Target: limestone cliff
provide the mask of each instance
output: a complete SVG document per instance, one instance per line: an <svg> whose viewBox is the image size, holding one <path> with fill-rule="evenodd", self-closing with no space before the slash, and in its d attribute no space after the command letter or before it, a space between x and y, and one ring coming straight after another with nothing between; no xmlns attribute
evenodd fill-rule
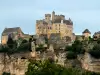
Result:
<svg viewBox="0 0 100 75"><path fill-rule="evenodd" d="M0 75L2 75L3 72L7 72L15 75L25 75L26 70L27 72L28 63L29 63L27 58L26 60L27 57L27 55L28 57L30 53L25 53L27 54L23 53L25 54L21 53L15 54L9 56L5 53L0 53Z"/></svg>

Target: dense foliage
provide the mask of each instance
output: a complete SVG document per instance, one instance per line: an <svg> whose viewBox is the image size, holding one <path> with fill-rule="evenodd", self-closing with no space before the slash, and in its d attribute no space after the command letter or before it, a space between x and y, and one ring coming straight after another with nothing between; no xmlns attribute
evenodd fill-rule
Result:
<svg viewBox="0 0 100 75"><path fill-rule="evenodd" d="M92 57L93 56L95 58L100 58L100 39L95 40L97 41L93 40L93 38L89 37L89 38L82 41L76 40L74 42L71 46L67 46L65 49L65 51L68 51L67 56L68 59L72 58L71 59L73 58L74 60L75 55L80 54L84 54L86 52L90 53ZM93 48L92 46L93 44Z"/></svg>
<svg viewBox="0 0 100 75"><path fill-rule="evenodd" d="M93 49L88 52L95 58L100 58L100 39L98 39L97 42L98 43L94 45Z"/></svg>
<svg viewBox="0 0 100 75"><path fill-rule="evenodd" d="M31 61L29 65L28 64L28 69L26 73L26 75L100 75L100 74L98 74L91 72L86 71L81 69L82 70L75 68L66 68L57 64L53 63L52 63L48 60L44 60L46 61Z"/></svg>
<svg viewBox="0 0 100 75"><path fill-rule="evenodd" d="M67 51L67 59L76 59L77 58L77 54L84 54L85 50L82 42L78 40L74 41L74 43L70 46L66 46L65 51Z"/></svg>
<svg viewBox="0 0 100 75"><path fill-rule="evenodd" d="M20 52L24 51L24 52L29 50L29 42L27 40L23 39L19 40L21 39L15 40L11 39L13 38L8 38L7 44L5 45L1 45L0 50L0 52L4 52L5 53L10 54L18 52Z"/></svg>
<svg viewBox="0 0 100 75"><path fill-rule="evenodd" d="M40 44L40 46L39 44L37 48L36 46L36 51L38 51L42 52L46 50L46 49L43 44Z"/></svg>
<svg viewBox="0 0 100 75"><path fill-rule="evenodd" d="M12 75L9 73L5 72L4 71L2 75Z"/></svg>
<svg viewBox="0 0 100 75"><path fill-rule="evenodd" d="M67 51L71 51L77 54L81 54L82 53L83 55L84 51L83 46L82 42L81 42L78 40L77 40L71 45L73 46L68 46L64 49Z"/></svg>
<svg viewBox="0 0 100 75"><path fill-rule="evenodd" d="M66 57L68 58L66 59L76 59L77 57L77 56L74 52L70 51L68 52Z"/></svg>

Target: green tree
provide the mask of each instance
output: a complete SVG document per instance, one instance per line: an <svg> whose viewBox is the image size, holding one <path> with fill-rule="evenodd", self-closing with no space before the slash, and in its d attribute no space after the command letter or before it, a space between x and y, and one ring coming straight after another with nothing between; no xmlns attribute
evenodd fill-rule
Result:
<svg viewBox="0 0 100 75"><path fill-rule="evenodd" d="M99 74L92 72L86 71L82 69L72 68L66 68L60 65L54 63L50 63L50 61L49 60L41 61L32 61L34 60L30 61L30 64L29 62L27 73L26 71L25 75L100 75L100 74Z"/></svg>
<svg viewBox="0 0 100 75"><path fill-rule="evenodd" d="M83 54L84 52L84 50L82 42L78 40L74 40L76 41L72 44L72 51L77 54Z"/></svg>
<svg viewBox="0 0 100 75"><path fill-rule="evenodd" d="M68 52L66 57L68 58L66 59L76 59L77 57L77 56L74 52L70 51Z"/></svg>
<svg viewBox="0 0 100 75"><path fill-rule="evenodd" d="M43 38L45 39L45 43L48 44L48 38L47 37Z"/></svg>
<svg viewBox="0 0 100 75"><path fill-rule="evenodd" d="M97 41L98 44L100 44L100 38L98 38Z"/></svg>
<svg viewBox="0 0 100 75"><path fill-rule="evenodd" d="M43 44L42 44L38 45L38 47L36 49L36 51L42 51L40 52L45 51L45 48Z"/></svg>
<svg viewBox="0 0 100 75"><path fill-rule="evenodd" d="M9 73L5 72L4 71L2 75L12 75Z"/></svg>
<svg viewBox="0 0 100 75"><path fill-rule="evenodd" d="M4 53L8 52L9 49L7 45L2 45L0 49L0 52L4 52Z"/></svg>
<svg viewBox="0 0 100 75"><path fill-rule="evenodd" d="M12 38L8 38L7 45L10 49L13 49L14 47L14 42Z"/></svg>
<svg viewBox="0 0 100 75"><path fill-rule="evenodd" d="M72 46L66 46L65 49L65 51L72 51Z"/></svg>
<svg viewBox="0 0 100 75"><path fill-rule="evenodd" d="M8 37L7 46L6 47L8 48L7 52L8 54L13 53L16 51L17 47L17 42L15 41L10 37Z"/></svg>
<svg viewBox="0 0 100 75"><path fill-rule="evenodd" d="M28 41L24 39L22 42L22 44L27 43L28 43Z"/></svg>
<svg viewBox="0 0 100 75"><path fill-rule="evenodd" d="M92 56L96 58L100 58L100 44L96 44L93 48L93 49L88 52L92 55Z"/></svg>

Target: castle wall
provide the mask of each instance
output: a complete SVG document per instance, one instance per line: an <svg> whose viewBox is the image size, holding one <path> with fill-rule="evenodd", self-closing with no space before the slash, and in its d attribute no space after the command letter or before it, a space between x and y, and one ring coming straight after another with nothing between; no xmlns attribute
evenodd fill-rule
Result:
<svg viewBox="0 0 100 75"><path fill-rule="evenodd" d="M51 20L51 14L45 14L45 21L48 22Z"/></svg>
<svg viewBox="0 0 100 75"><path fill-rule="evenodd" d="M61 37L67 36L71 37L72 40L73 35L72 37L73 29L73 25L66 25L66 23L54 23L55 18L56 19L65 20L65 16L63 15L55 15L55 12L52 12L52 21L51 18L51 14L45 14L45 20L39 20L41 21L37 20L36 23L36 33L37 35L46 34L48 37L49 39L49 36L53 33L60 33L61 35ZM43 21L47 22L47 24L43 24Z"/></svg>
<svg viewBox="0 0 100 75"><path fill-rule="evenodd" d="M65 23L61 24L62 23L54 23L52 26L52 33L60 33L61 35L61 37L67 36L72 37L73 29L72 25L66 25Z"/></svg>

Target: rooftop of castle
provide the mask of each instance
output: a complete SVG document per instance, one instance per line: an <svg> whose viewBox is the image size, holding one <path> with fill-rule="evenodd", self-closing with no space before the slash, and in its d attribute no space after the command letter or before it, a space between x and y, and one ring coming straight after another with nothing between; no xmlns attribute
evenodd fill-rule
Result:
<svg viewBox="0 0 100 75"><path fill-rule="evenodd" d="M85 33L92 33L87 29L86 29L82 32Z"/></svg>
<svg viewBox="0 0 100 75"><path fill-rule="evenodd" d="M6 34L4 35L11 33L12 32L16 32L20 29L22 28L19 27L16 27L12 28L5 28L2 34L2 35Z"/></svg>
<svg viewBox="0 0 100 75"><path fill-rule="evenodd" d="M65 20L57 19L53 22L56 23L61 23L61 21L66 24L69 25L73 25L73 23L68 20Z"/></svg>
<svg viewBox="0 0 100 75"><path fill-rule="evenodd" d="M55 15L55 14L54 10L52 13L56 16L54 17L58 17L54 19L56 20L50 20L52 24L53 23L61 23L61 21L64 23L68 25L73 25L73 23L70 18L68 20L61 18L64 17L65 19L65 15L60 14L62 15ZM42 20L36 20L37 23L41 23L40 22L44 24L48 24L44 19ZM45 14L45 17L51 17L51 14ZM62 20L63 20L64 21L62 21Z"/></svg>

